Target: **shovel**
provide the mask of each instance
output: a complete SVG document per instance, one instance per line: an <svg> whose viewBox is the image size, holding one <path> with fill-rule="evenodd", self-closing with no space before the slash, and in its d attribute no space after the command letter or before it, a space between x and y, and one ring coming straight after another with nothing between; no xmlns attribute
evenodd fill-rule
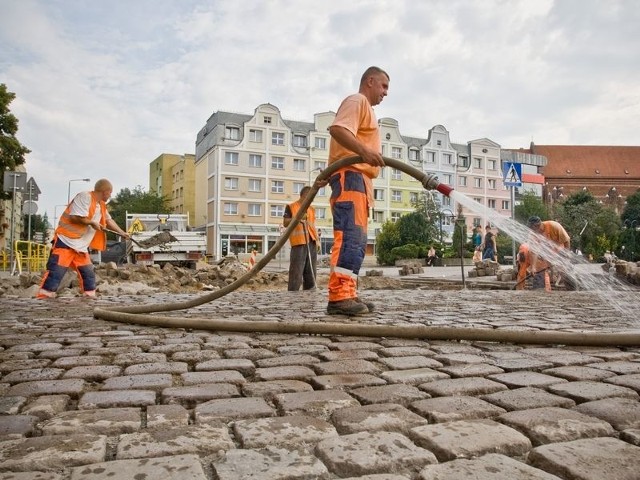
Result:
<svg viewBox="0 0 640 480"><path fill-rule="evenodd" d="M119 233L113 230L109 229L103 227L102 230L106 232L112 233L116 235L120 235ZM129 236L129 239L134 243L141 248L146 248L138 242L131 237L133 236Z"/></svg>

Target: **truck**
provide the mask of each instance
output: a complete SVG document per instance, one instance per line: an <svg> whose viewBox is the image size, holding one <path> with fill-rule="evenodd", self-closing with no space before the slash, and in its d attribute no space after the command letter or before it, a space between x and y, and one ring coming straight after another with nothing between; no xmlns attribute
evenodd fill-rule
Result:
<svg viewBox="0 0 640 480"><path fill-rule="evenodd" d="M161 264L169 263L179 266L195 268L197 261L205 258L207 241L205 232L191 229L189 225L188 214L139 214L126 212L126 231L130 234L131 240L127 241L127 256L129 262L141 264Z"/></svg>

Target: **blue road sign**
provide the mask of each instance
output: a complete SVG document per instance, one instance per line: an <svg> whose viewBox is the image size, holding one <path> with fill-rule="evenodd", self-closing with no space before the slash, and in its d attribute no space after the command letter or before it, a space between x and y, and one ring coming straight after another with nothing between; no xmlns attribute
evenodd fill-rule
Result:
<svg viewBox="0 0 640 480"><path fill-rule="evenodd" d="M504 185L508 187L522 187L522 164L517 163L508 162L504 164L503 171L503 177Z"/></svg>

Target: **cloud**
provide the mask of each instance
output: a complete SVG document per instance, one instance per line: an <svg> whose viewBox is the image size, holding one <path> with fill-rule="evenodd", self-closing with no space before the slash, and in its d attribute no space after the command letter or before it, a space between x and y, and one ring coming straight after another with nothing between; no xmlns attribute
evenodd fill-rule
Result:
<svg viewBox="0 0 640 480"><path fill-rule="evenodd" d="M640 39L636 32L640 14L633 0L466 1L355 0L350 2L301 0L297 2L248 0L244 2L150 0L99 2L70 2L66 0L26 0L3 3L0 24L0 76L17 98L10 108L20 121L19 139L32 150L26 167L43 191L39 204L53 216L53 205L65 203L69 178L110 178L117 189L148 184L148 164L161 153L193 153L196 133L217 109L250 114L261 103L275 104L286 118L311 121L314 113L335 110L344 96L355 91L362 71L371 64L387 69L392 79L389 95L376 109L378 117L395 117L403 134L426 137L431 126L443 124L457 143L485 136L506 147L527 146L532 139L541 144L635 144L640 125L638 80ZM86 187L74 182L72 190Z"/></svg>

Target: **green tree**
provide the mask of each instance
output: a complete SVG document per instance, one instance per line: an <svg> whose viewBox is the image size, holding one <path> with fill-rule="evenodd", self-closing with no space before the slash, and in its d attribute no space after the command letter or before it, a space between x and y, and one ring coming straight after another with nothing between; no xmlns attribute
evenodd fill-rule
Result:
<svg viewBox="0 0 640 480"><path fill-rule="evenodd" d="M527 191L522 194L519 204L514 207L514 214L515 220L520 222L526 224L528 219L532 216L537 216L544 220L549 218L547 209L541 198L531 191Z"/></svg>
<svg viewBox="0 0 640 480"><path fill-rule="evenodd" d="M29 237L29 215L23 215L23 221L24 229L22 233L22 240L28 240L29 238L33 241L35 237L35 234L39 232L43 234L43 240L47 240L45 236L49 227L48 217L46 211L43 215L35 214L31 215L31 219L30 223L31 227L31 234Z"/></svg>
<svg viewBox="0 0 640 480"><path fill-rule="evenodd" d="M625 206L621 216L621 221L622 231L619 238L619 244L616 253L620 258L631 261L637 261L640 257L640 190L635 193L627 197Z"/></svg>
<svg viewBox="0 0 640 480"><path fill-rule="evenodd" d="M392 265L395 261L391 252L395 248L402 244L398 227L398 223L387 221L382 226L381 230L376 239L376 255L378 264L383 265Z"/></svg>
<svg viewBox="0 0 640 480"><path fill-rule="evenodd" d="M0 171L3 172L6 170L13 171L16 167L25 163L25 156L31 151L21 144L16 137L18 129L18 119L10 112L9 105L15 98L15 94L8 91L5 84L0 84ZM0 199L6 199L11 197L10 193L3 191L3 174L0 178Z"/></svg>
<svg viewBox="0 0 640 480"><path fill-rule="evenodd" d="M171 209L168 204L169 200L165 197L161 197L152 192L145 192L141 186L137 186L132 190L125 188L119 191L109 204L109 212L113 219L121 228L125 228L126 220L126 213L158 213L162 214L171 213Z"/></svg>

